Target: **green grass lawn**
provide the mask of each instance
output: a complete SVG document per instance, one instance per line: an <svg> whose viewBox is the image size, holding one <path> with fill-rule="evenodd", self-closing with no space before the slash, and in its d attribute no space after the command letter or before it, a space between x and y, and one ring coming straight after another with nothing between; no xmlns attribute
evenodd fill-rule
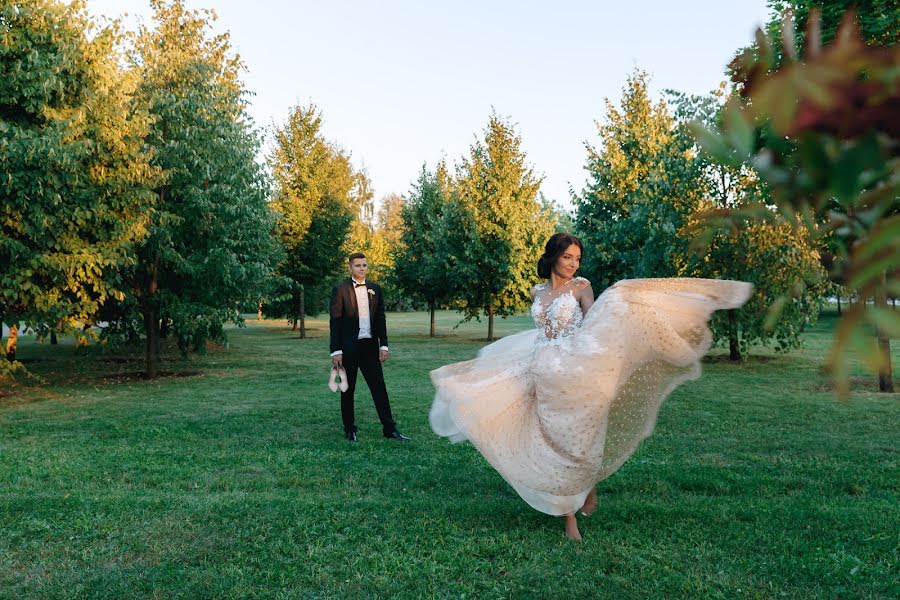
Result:
<svg viewBox="0 0 900 600"><path fill-rule="evenodd" d="M230 346L184 362L172 353L162 368L200 374L145 382L121 374L140 370L139 356L78 351L66 340L56 347L24 338L18 354L48 385L0 390L0 598L887 598L900 596L900 468L900 395L877 395L871 376L858 379L860 389L847 402L834 398L819 371L835 322L828 317L806 335L806 349L784 356L762 350L743 364L731 365L714 352L701 380L682 386L662 408L656 432L626 465L599 486L600 508L581 522L584 544L566 541L561 520L538 513L522 502L470 445L453 445L431 434L427 419L432 393L427 371L446 363L474 357L487 326L473 323L454 330L455 314L440 314L438 339L428 339L426 314L389 314L392 357L385 370L395 416L410 445L384 440L367 390L356 396L360 443L353 447L343 440L338 395L328 391L326 322L313 321L310 339L302 340L282 322L255 322L229 332ZM530 326L527 317L498 321L500 335ZM894 365L900 371L900 353L895 342Z"/></svg>

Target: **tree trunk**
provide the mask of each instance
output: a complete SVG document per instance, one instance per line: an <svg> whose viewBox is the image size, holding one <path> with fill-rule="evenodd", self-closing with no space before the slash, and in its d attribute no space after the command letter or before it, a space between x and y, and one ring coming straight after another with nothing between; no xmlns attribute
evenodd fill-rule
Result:
<svg viewBox="0 0 900 600"><path fill-rule="evenodd" d="M431 300L429 308L430 308L430 337L436 337L435 311L435 300Z"/></svg>
<svg viewBox="0 0 900 600"><path fill-rule="evenodd" d="M727 311L729 324L729 347L730 355L729 357L731 361L742 361L738 340L738 336L736 314L736 309L730 309Z"/></svg>
<svg viewBox="0 0 900 600"><path fill-rule="evenodd" d="M51 330L50 335L50 344L53 345L58 345L58 341L57 334L55 330Z"/></svg>
<svg viewBox="0 0 900 600"><path fill-rule="evenodd" d="M150 278L147 288L147 293L143 308L146 343L146 351L145 355L146 369L145 376L149 379L154 379L158 376L159 358L159 344L160 312L156 302L155 295L158 289L158 258L155 258L149 274Z"/></svg>
<svg viewBox="0 0 900 600"><path fill-rule="evenodd" d="M300 339L306 339L305 316L305 289L301 289L300 296Z"/></svg>
<svg viewBox="0 0 900 600"><path fill-rule="evenodd" d="M881 367L879 371L879 391L887 393L894 393L890 345L890 338L887 333L881 328L878 329L878 344L881 355ZM876 306L887 310L887 296L885 291L874 298ZM886 286L886 272L882 277L882 287Z"/></svg>
<svg viewBox="0 0 900 600"><path fill-rule="evenodd" d="M157 310L150 302L145 309L144 314L146 342L146 352L145 356L146 366L146 378L153 379L158 376L159 356L159 319Z"/></svg>
<svg viewBox="0 0 900 600"><path fill-rule="evenodd" d="M840 295L837 295L837 312L838 316L841 316L842 312L841 298Z"/></svg>
<svg viewBox="0 0 900 600"><path fill-rule="evenodd" d="M293 320L292 327L292 331L296 331L298 328L299 324L299 320L300 319L296 318Z"/></svg>
<svg viewBox="0 0 900 600"><path fill-rule="evenodd" d="M159 255L155 253L148 267L148 278L146 292L141 302L143 311L146 343L145 354L145 378L154 379L158 376L159 358L159 325L160 310L155 296L158 290L159 280ZM164 208L166 199L166 188L162 187L158 193L159 205ZM164 137L165 133L166 123L163 121Z"/></svg>
<svg viewBox="0 0 900 600"><path fill-rule="evenodd" d="M879 391L887 393L894 393L891 358L890 339L882 332L879 336L879 349L882 354L882 368L879 373Z"/></svg>
<svg viewBox="0 0 900 600"><path fill-rule="evenodd" d="M160 325L159 336L161 338L167 338L169 331L169 321L166 317L161 317L161 321Z"/></svg>
<svg viewBox="0 0 900 600"><path fill-rule="evenodd" d="M261 300L258 304L257 317L257 321L261 321L262 319L262 302Z"/></svg>
<svg viewBox="0 0 900 600"><path fill-rule="evenodd" d="M10 327L9 333L6 346L6 353L7 359L11 362L16 360L18 334L19 330L18 323L13 323Z"/></svg>
<svg viewBox="0 0 900 600"><path fill-rule="evenodd" d="M488 337L488 342L494 341L494 313L493 306L492 304L488 306L488 318L489 322Z"/></svg>

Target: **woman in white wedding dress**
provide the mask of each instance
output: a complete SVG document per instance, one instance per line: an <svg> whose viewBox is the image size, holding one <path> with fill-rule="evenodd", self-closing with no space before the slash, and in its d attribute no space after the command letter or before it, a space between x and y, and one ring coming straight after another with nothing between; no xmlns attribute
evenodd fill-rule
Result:
<svg viewBox="0 0 900 600"><path fill-rule="evenodd" d="M482 349L474 360L448 365L430 372L436 392L429 419L434 432L455 441L469 440L529 505L543 513L566 517L566 535L580 541L575 511L588 515L596 508L596 484L616 471L652 431L661 402L681 383L700 376L700 360L711 344L711 334L706 324L713 310L738 308L750 297L752 284L736 281L680 278L622 280L604 291L595 302L590 282L576 275L583 249L579 239L567 234L552 235L538 264L538 274L548 280L532 289L532 314L537 328L506 337Z"/></svg>

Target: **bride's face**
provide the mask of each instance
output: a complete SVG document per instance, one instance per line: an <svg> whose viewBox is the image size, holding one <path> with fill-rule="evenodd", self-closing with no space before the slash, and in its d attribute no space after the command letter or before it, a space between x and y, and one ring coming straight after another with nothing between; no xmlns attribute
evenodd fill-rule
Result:
<svg viewBox="0 0 900 600"><path fill-rule="evenodd" d="M577 245L573 244L567 248L557 260L554 266L554 271L557 276L564 278L570 278L574 276L580 265L581 259L581 250Z"/></svg>

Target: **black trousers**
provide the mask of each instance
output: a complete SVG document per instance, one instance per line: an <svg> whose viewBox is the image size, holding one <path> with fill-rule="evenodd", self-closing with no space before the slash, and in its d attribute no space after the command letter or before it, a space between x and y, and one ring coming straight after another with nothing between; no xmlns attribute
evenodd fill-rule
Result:
<svg viewBox="0 0 900 600"><path fill-rule="evenodd" d="M347 433L356 431L355 418L354 395L358 372L361 371L372 395L377 412L383 428L384 435L389 435L397 429L392 416L381 363L379 359L379 348L375 339L360 339L355 344L352 350L343 354L343 365L347 374L348 390L341 393L341 411L344 429Z"/></svg>

